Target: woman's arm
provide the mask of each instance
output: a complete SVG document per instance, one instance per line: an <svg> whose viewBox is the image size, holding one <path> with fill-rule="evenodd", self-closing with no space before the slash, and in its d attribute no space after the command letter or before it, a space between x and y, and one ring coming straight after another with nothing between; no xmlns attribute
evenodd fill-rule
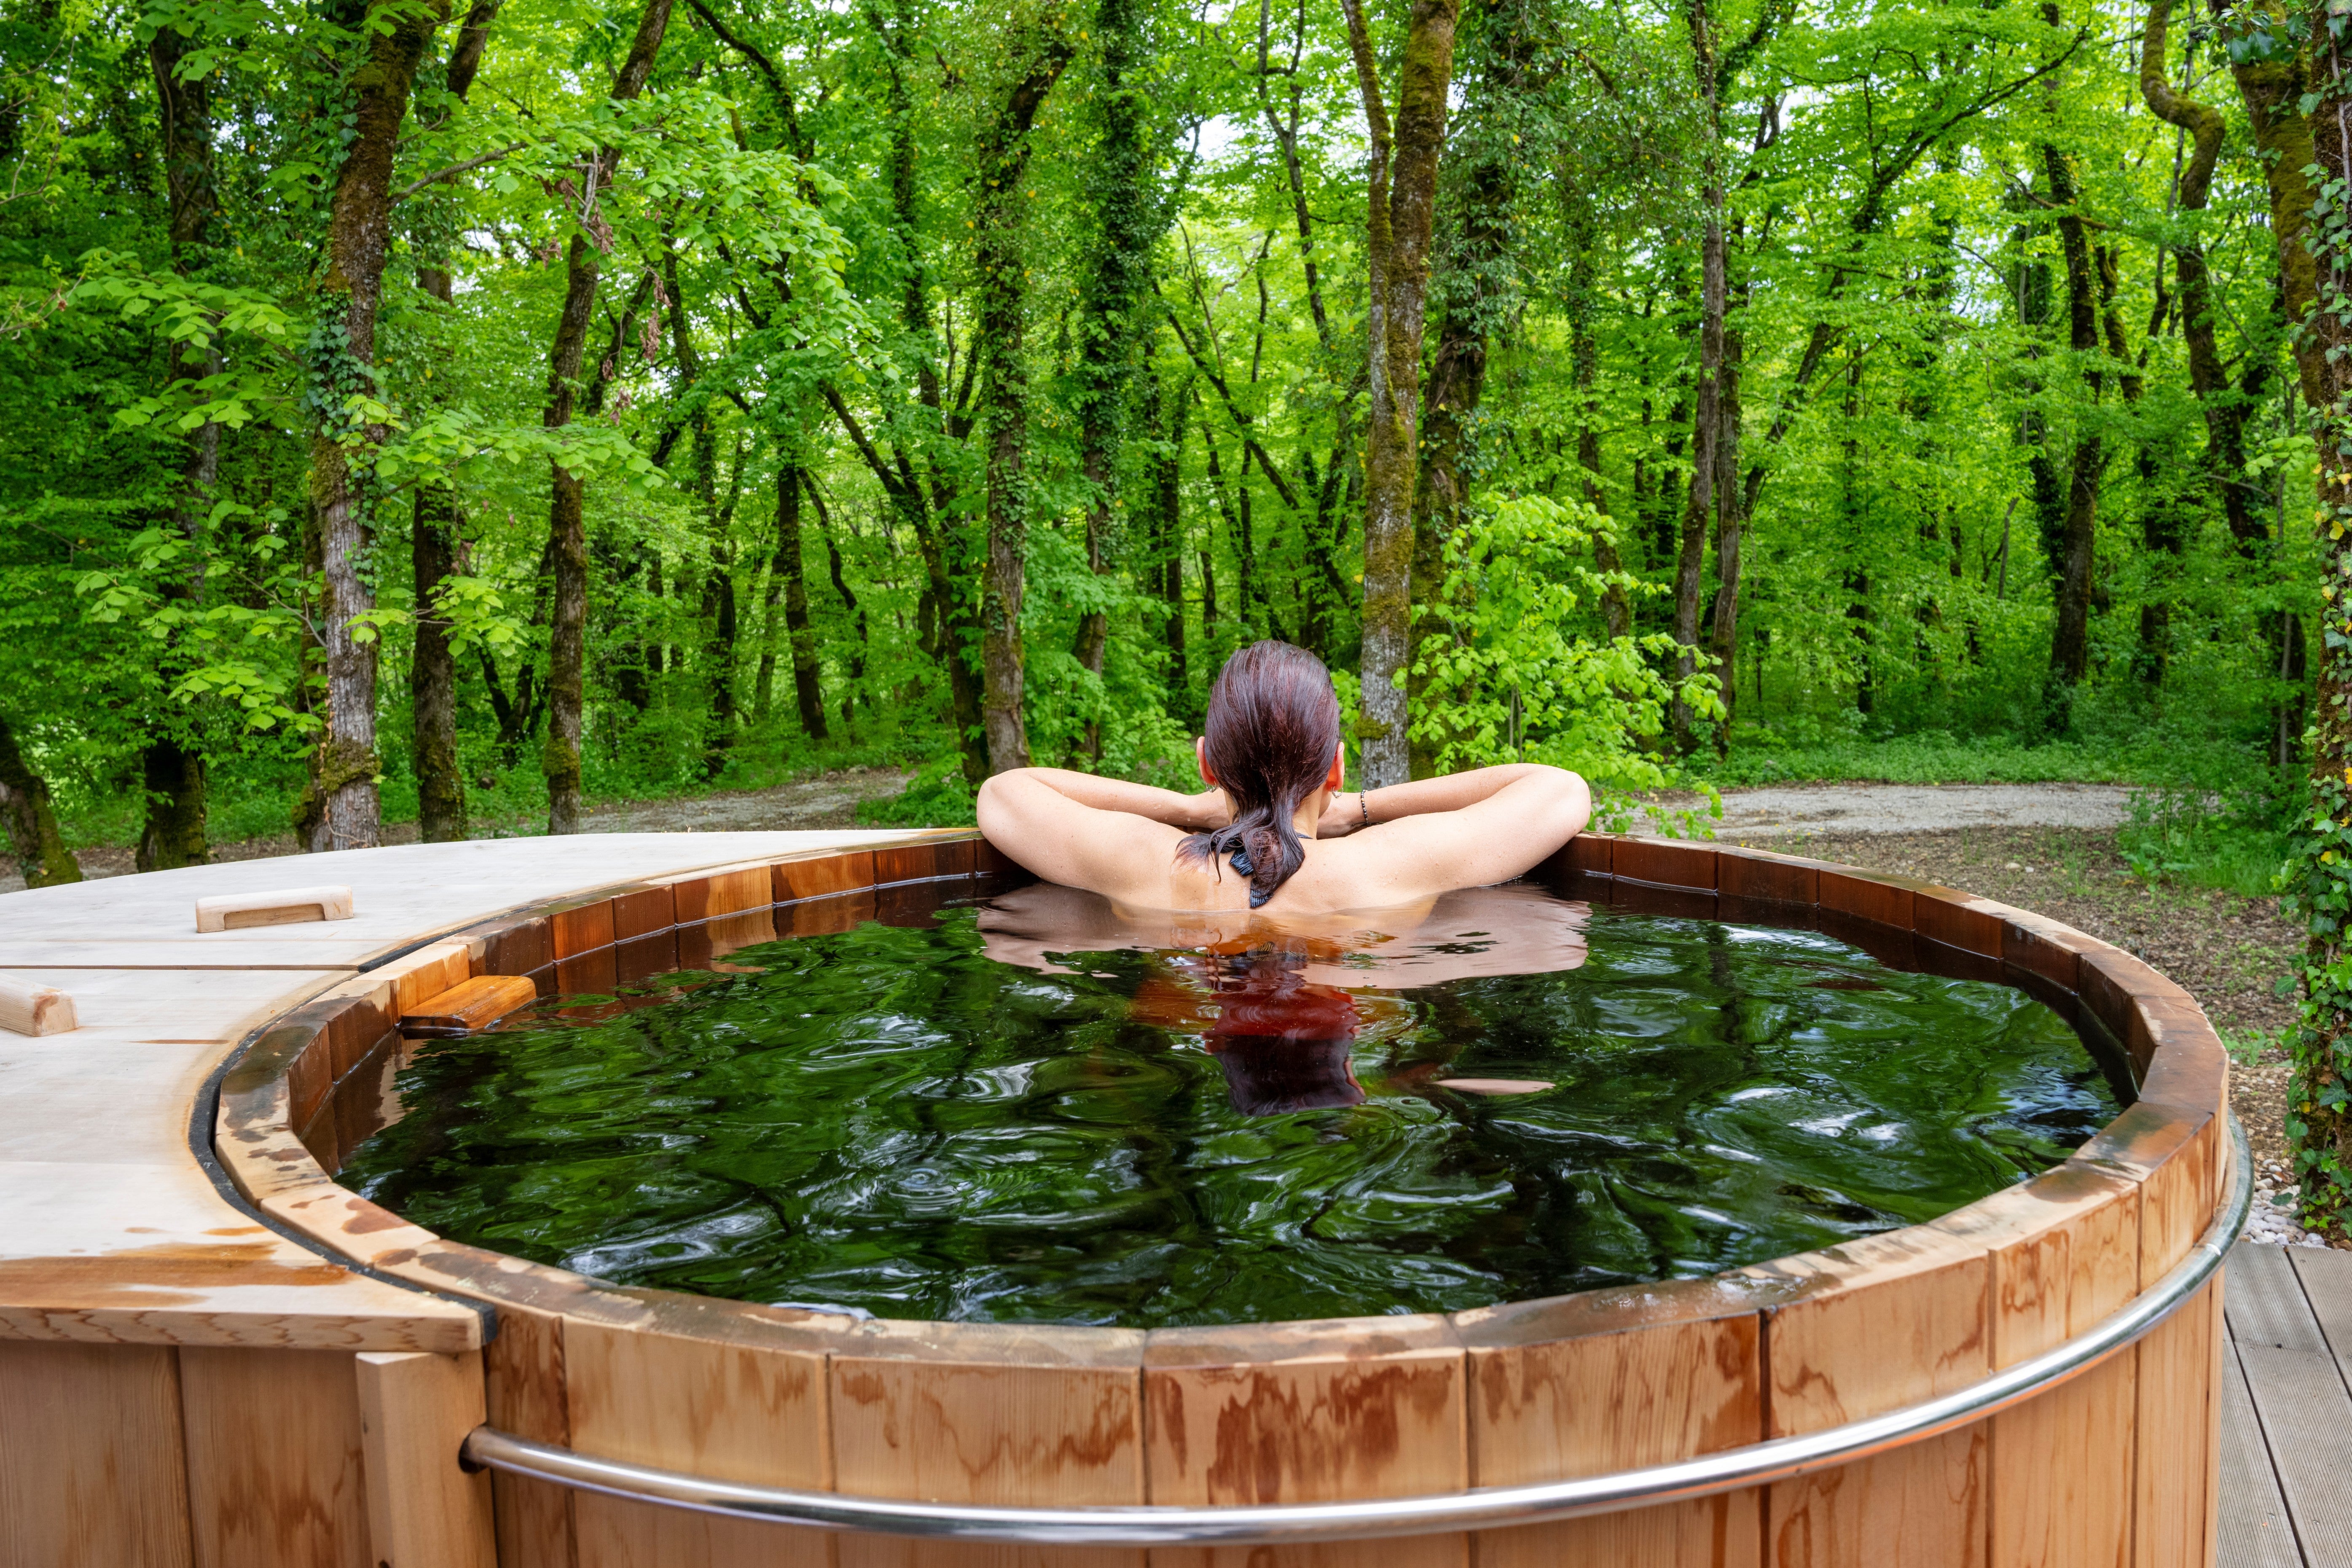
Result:
<svg viewBox="0 0 2352 1568"><path fill-rule="evenodd" d="M977 797L977 824L989 842L1045 880L1097 891L1118 900L1165 896L1164 881L1182 833L1214 810L1223 823L1222 792L1209 792L1220 804L1212 808L1198 797L1059 770L1033 768L1008 771L984 780ZM1157 880L1159 891L1147 895L1139 889Z"/></svg>
<svg viewBox="0 0 2352 1568"><path fill-rule="evenodd" d="M1186 795L1160 788L1073 771L1044 767L1010 770L989 780L1021 778L1036 783L1077 804L1103 811L1121 812L1160 822L1190 833L1224 826L1231 817L1230 806L1222 789L1212 788L1196 795Z"/></svg>
<svg viewBox="0 0 2352 1568"><path fill-rule="evenodd" d="M1534 763L1483 770L1456 779L1424 780L1370 793L1374 823L1389 820L1394 824L1380 834L1360 837L1346 852L1360 865L1372 906L1405 902L1452 889L1489 885L1518 877L1538 865L1582 830L1591 814L1591 796L1583 779L1571 772ZM1408 817L1389 818L1387 803L1395 795L1410 804L1444 798L1446 785L1455 785L1473 798L1458 806L1423 806Z"/></svg>
<svg viewBox="0 0 2352 1568"><path fill-rule="evenodd" d="M1514 784L1540 775L1559 776L1562 771L1539 764L1515 763L1491 766L1437 778L1414 781L1377 790L1344 792L1332 797L1317 826L1317 837L1336 837L1382 823L1431 813L1457 811L1483 802Z"/></svg>

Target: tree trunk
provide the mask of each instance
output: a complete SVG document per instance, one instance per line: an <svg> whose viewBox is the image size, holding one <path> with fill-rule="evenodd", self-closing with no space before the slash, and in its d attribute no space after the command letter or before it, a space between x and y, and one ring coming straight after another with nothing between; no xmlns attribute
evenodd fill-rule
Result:
<svg viewBox="0 0 2352 1568"><path fill-rule="evenodd" d="M415 644L411 675L414 766L418 784L421 838L426 842L459 841L467 836L467 817L464 780L457 746L456 663L440 603L447 581L457 574L457 544L461 520L455 490L445 483L426 482L418 485L412 517L412 571L414 593ZM445 85L460 102L468 95L501 0L475 0L452 50ZM454 298L454 276L437 258L417 268L419 287L446 311ZM444 347L436 358L445 370L455 357Z"/></svg>
<svg viewBox="0 0 2352 1568"><path fill-rule="evenodd" d="M1254 611L1254 546L1245 479L1248 454L1244 453L1244 472L1237 499L1227 485L1213 426L1202 410L1202 424L1205 468L1214 502L1225 522L1235 562L1235 616L1241 638L1245 641L1255 636L1256 626Z"/></svg>
<svg viewBox="0 0 2352 1568"><path fill-rule="evenodd" d="M149 47L158 95L164 171L170 206L169 237L173 269L184 278L200 274L208 265L219 201L214 166L208 77L182 81L176 72L189 41L173 26L159 27ZM173 732L150 734L142 760L147 807L136 861L140 871L207 863L205 769L182 712L156 715ZM217 484L220 426L208 421L189 434L183 446L180 479L171 504L171 525L191 547L187 569L161 588L165 599L191 605L204 597L204 542ZM183 339L171 343L168 379L175 383L199 380L223 368L217 349L195 349ZM161 651L159 673L168 681L184 673L187 663L174 637Z"/></svg>
<svg viewBox="0 0 2352 1568"><path fill-rule="evenodd" d="M1024 351L1026 300L1026 202L1020 198L1031 149L1030 128L1072 52L1067 40L1052 33L1024 41L1027 62L982 135L978 164L981 180L974 205L979 300L973 352L979 359L986 474L986 555L982 595L982 713L991 773L1030 764L1024 704L1024 653L1020 622L1025 586L1026 535L1031 484L1025 470L1028 436L1027 367Z"/></svg>
<svg viewBox="0 0 2352 1568"><path fill-rule="evenodd" d="M820 685L820 675L805 585L801 517L803 470L796 463L779 463L776 483L777 539L772 563L772 582L782 582L784 625L787 630L799 717L803 732L814 741L826 741L828 733Z"/></svg>
<svg viewBox="0 0 2352 1568"><path fill-rule="evenodd" d="M2306 172L2320 158L2314 129L2333 124L2324 114L2304 115L2299 103L2307 87L2305 53L2274 48L2250 52L2246 60L2231 62L2231 72L2246 107L2267 189L2270 229L2276 250L2281 319L2291 324L2304 322L2318 295L2318 263L2305 239L2315 195ZM2310 407L2326 407L2325 378L2319 360L2299 350L2295 355L2304 399ZM2260 0L2231 8L2235 14L2269 19L2273 32L2284 36L2287 8L2276 0Z"/></svg>
<svg viewBox="0 0 2352 1568"><path fill-rule="evenodd" d="M866 612L845 581L843 559L822 493L803 470L809 498L816 508L820 531L825 542L829 578L855 627L855 639L849 652L849 681L842 695L841 710L845 729L852 724L855 706L866 672L866 657L870 641Z"/></svg>
<svg viewBox="0 0 2352 1568"><path fill-rule="evenodd" d="M1718 752L1727 752L1737 697L1736 662L1738 642L1738 606L1743 577L1743 542L1748 521L1739 468L1742 407L1740 388L1745 341L1744 331L1731 324L1730 292L1727 280L1726 326L1717 394L1718 431L1717 451L1717 552L1718 586L1710 649L1721 677L1722 716L1717 734ZM1738 291L1743 312L1748 291L1744 280Z"/></svg>
<svg viewBox="0 0 2352 1568"><path fill-rule="evenodd" d="M1391 128L1361 0L1341 0L1371 142L1368 193L1368 432L1364 461L1364 584L1360 668L1361 777L1367 788L1383 787L1407 781L1411 772L1405 677L1409 653L1413 509L1418 479L1419 398L1430 244L1460 0L1412 0Z"/></svg>
<svg viewBox="0 0 2352 1568"><path fill-rule="evenodd" d="M1182 586L1184 549L1181 512L1181 456L1191 402L1191 378L1180 375L1163 391L1154 388L1151 434L1166 447L1150 458L1151 551L1147 574L1151 590L1163 605L1163 643L1170 652L1169 688L1171 711L1189 724L1194 717L1191 690Z"/></svg>
<svg viewBox="0 0 2352 1568"><path fill-rule="evenodd" d="M2088 624L2095 574L2095 519L2105 452L2102 435L2078 435L2070 465L2050 667L2052 684L2046 702L2046 725L2055 732L2070 728L2074 689L2088 674ZM2071 155L2046 142L2041 148L2053 201L2063 212L2058 220L2067 275L2070 346L2078 356L2095 356L2101 347L2095 279L2085 225L2074 208L2079 197ZM2102 397L2105 376L2092 358L2084 376L2094 406Z"/></svg>
<svg viewBox="0 0 2352 1568"><path fill-rule="evenodd" d="M5 717L0 717L0 816L4 816L19 871L28 889L80 881L83 876L76 859L63 844L46 781L28 765Z"/></svg>
<svg viewBox="0 0 2352 1568"><path fill-rule="evenodd" d="M2310 398L2318 463L2315 565L2322 606L2315 691L2309 717L2311 790L2294 838L2294 857L2282 875L2292 913L2304 919L2307 933L2301 1028L2293 1038L2285 1121L2302 1223L2344 1235L2352 1204L2352 934L2345 911L2352 903L2352 313L2343 302L2352 289L2352 252L2340 224L2322 225L2305 262L2313 270L2308 319L2294 311L2290 287L2289 319L2305 324L2293 342L2305 390ZM2342 18L2315 14L2311 118L2294 120L2310 142L2319 188L2341 192L2352 172L2352 76L2340 56ZM2255 115L2258 139L2265 147L2291 140L2293 81ZM2290 671L2303 639L2294 627L2279 671ZM2279 171L2272 169L2274 226L2278 226ZM2283 272L2288 240L2280 235Z"/></svg>
<svg viewBox="0 0 2352 1568"><path fill-rule="evenodd" d="M1142 8L1138 0L1098 0L1096 17L1100 78L1094 93L1099 138L1087 162L1088 195L1097 231L1081 300L1078 379L1080 473L1091 491L1085 525L1088 568L1098 577L1106 574L1126 405L1139 350L1138 307L1150 285L1151 247L1160 222L1150 188L1153 162L1147 138L1148 99L1132 76L1142 55ZM1081 667L1099 677L1107 648L1108 617L1098 610L1081 615L1073 650ZM1088 751L1099 759L1099 731L1088 724Z"/></svg>
<svg viewBox="0 0 2352 1568"><path fill-rule="evenodd" d="M413 751L419 794L420 835L425 842L461 841L467 837L467 816L463 775L457 747L456 662L449 637L449 624L440 613L439 598L445 584L456 574L455 551L457 530L455 491L442 485L420 485L413 517L412 560L415 608L415 640L412 671Z"/></svg>
<svg viewBox="0 0 2352 1568"><path fill-rule="evenodd" d="M1686 649L1677 656L1677 676L1685 679L1696 671L1706 535L1712 521L1721 538L1718 498L1723 488L1723 385L1727 285L1725 268L1725 183L1722 170L1716 25L1706 0L1688 0L1686 16L1701 109L1701 134L1706 142L1702 177L1700 353L1695 399L1694 466L1689 504L1685 514L1675 582L1675 637ZM1690 707L1677 698L1672 710L1676 746L1686 752L1693 744ZM1736 563L1737 540L1730 544Z"/></svg>
<svg viewBox="0 0 2352 1568"><path fill-rule="evenodd" d="M1469 34L1485 47L1465 70L1467 122L1445 146L1449 199L1437 230L1432 290L1439 303L1440 320L1423 401L1422 471L1415 496L1410 597L1415 608L1409 642L1407 760L1411 777L1433 777L1452 735L1439 731L1437 709L1463 694L1432 691L1427 676L1419 672L1423 639L1449 625L1447 590L1444 556L1468 522L1470 477L1478 470L1477 422L1486 377L1490 338L1499 339L1513 311L1512 220L1523 153L1505 130L1523 113L1529 36L1485 0L1475 0Z"/></svg>
<svg viewBox="0 0 2352 1568"><path fill-rule="evenodd" d="M1602 452L1598 425L1599 336L1595 318L1597 244L1588 224L1576 226L1579 239L1570 265L1569 289L1571 313L1571 363L1574 385L1579 395L1578 461L1585 475L1582 483L1585 500L1606 520L1610 510L1601 483ZM1612 584L1602 591L1601 606L1605 635L1612 640L1631 635L1633 617L1629 595L1623 586ZM1594 535L1595 566L1605 574L1624 570L1617 540L1605 531ZM1642 507L1638 492L1633 509L1637 519Z"/></svg>
<svg viewBox="0 0 2352 1568"><path fill-rule="evenodd" d="M205 811L206 787L205 759L170 738L152 739L142 751L142 770L147 813L134 854L134 868L142 873L210 862Z"/></svg>
<svg viewBox="0 0 2352 1568"><path fill-rule="evenodd" d="M371 373L383 273L391 237L391 180L397 142L416 70L434 32L447 15L447 0L420 7L390 0L371 0L360 36L369 55L351 79L355 96L349 141L330 205L326 267L311 350L318 420L311 440L310 501L317 525L325 586L319 616L325 656L323 728L296 822L307 850L317 851L374 847L382 835L375 709L378 644L359 635L358 619L374 608L373 588L360 569L369 541L372 477L364 453L388 435L382 426L358 425L346 410L347 400L374 391Z"/></svg>
<svg viewBox="0 0 2352 1568"><path fill-rule="evenodd" d="M1491 279L1500 257L1486 257L1465 266L1447 299L1425 389L1426 425L1423 447L1424 481L1418 487L1411 578L1412 598L1418 611L1412 627L1407 688L1412 721L1408 736L1408 770L1412 778L1434 777L1447 737L1438 733L1429 678L1418 669L1423 639L1445 626L1445 548L1457 538L1467 519L1466 465L1473 456L1467 446L1484 389L1487 358L1485 300L1477 297L1479 282Z"/></svg>
<svg viewBox="0 0 2352 1568"><path fill-rule="evenodd" d="M548 789L550 834L570 834L580 830L588 563L584 526L583 482L559 463L551 463L550 549L554 567L553 616L550 640L549 721L541 764ZM572 420L592 312L600 279L598 258L585 234L575 230L567 247L567 288L551 356L551 372L542 423L549 429L562 428ZM671 0L646 0L628 56L614 79L610 96L625 101L639 96L652 69L670 16ZM604 187L616 158L614 149L603 149L589 162L588 183L593 190Z"/></svg>

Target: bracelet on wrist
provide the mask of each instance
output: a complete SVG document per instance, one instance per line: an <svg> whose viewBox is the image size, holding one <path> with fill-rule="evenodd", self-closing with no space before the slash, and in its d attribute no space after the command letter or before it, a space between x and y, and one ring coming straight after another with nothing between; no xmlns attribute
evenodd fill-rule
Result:
<svg viewBox="0 0 2352 1568"><path fill-rule="evenodd" d="M1372 825L1369 813L1369 790L1360 790L1359 795L1360 826L1367 827Z"/></svg>

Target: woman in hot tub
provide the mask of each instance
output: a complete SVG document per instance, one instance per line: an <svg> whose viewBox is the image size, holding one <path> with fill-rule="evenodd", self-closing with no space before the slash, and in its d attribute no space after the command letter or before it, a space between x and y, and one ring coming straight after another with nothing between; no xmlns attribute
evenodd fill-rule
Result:
<svg viewBox="0 0 2352 1568"><path fill-rule="evenodd" d="M1049 767L1014 770L988 778L978 794L978 825L990 842L1041 879L1097 892L1127 909L1182 911L1257 910L1269 917L1304 917L1423 905L1445 891L1507 881L1536 867L1584 828L1591 812L1589 789L1578 774L1541 764L1508 764L1368 791L1346 791L1339 709L1327 668L1313 655L1288 644L1264 640L1234 652L1215 680L1197 754L1206 791L1192 795Z"/></svg>

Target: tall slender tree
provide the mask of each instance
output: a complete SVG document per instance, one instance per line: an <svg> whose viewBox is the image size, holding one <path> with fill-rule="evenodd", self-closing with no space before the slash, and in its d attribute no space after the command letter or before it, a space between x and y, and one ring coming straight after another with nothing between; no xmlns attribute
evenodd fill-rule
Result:
<svg viewBox="0 0 2352 1568"><path fill-rule="evenodd" d="M1118 469L1129 390L1146 334L1141 329L1141 306L1149 286L1152 244L1165 224L1151 180L1150 104L1139 74L1145 56L1142 0L1098 0L1094 24L1097 78L1089 101L1100 130L1098 145L1088 164L1087 195L1095 231L1080 302L1077 379L1080 475L1089 487L1085 541L1089 569L1099 577L1108 574ZM1073 650L1081 667L1099 677L1108 644L1108 618L1103 611L1090 611L1080 616ZM1088 725L1087 751L1100 758L1099 725Z"/></svg>
<svg viewBox="0 0 2352 1568"><path fill-rule="evenodd" d="M1399 67L1393 124L1361 0L1341 0L1370 141L1368 182L1368 434L1364 462L1364 580L1360 689L1363 783L1370 788L1402 783L1410 776L1406 673L1410 644L1413 508L1419 471L1421 371L1431 241L1460 0L1412 0Z"/></svg>
<svg viewBox="0 0 2352 1568"><path fill-rule="evenodd" d="M352 411L355 399L374 396L375 331L391 233L391 171L413 83L433 34L447 16L447 0L370 0L353 46L363 57L351 78L352 127L329 208L325 267L310 342L308 395L313 417L310 502L323 584L317 631L325 655L321 737L312 753L310 785L295 816L305 848L315 851L373 847L381 839L381 810L377 784L383 763L376 749L377 641L362 626L375 597L363 561L369 546L372 475L367 453L383 443L389 431Z"/></svg>
<svg viewBox="0 0 2352 1568"><path fill-rule="evenodd" d="M991 773L1029 765L1021 616L1025 589L1028 516L1033 494L1028 462L1028 368L1025 356L1029 205L1024 184L1033 150L1031 130L1073 52L1073 43L1055 27L1021 23L1007 56L1014 62L1013 79L982 130L973 201L978 302L973 353L978 362L982 411L981 433L986 468L986 555L982 582L982 713Z"/></svg>
<svg viewBox="0 0 2352 1568"><path fill-rule="evenodd" d="M554 580L548 681L548 732L541 764L547 783L550 834L579 832L583 785L581 747L584 710L588 573L583 480L559 462L551 462L549 544ZM591 214L583 212L569 240L566 255L566 289L551 352L542 423L549 429L562 428L572 419L588 334L601 277L600 253L584 228ZM646 0L629 49L613 80L610 97L627 101L639 96L651 74L672 12L671 0ZM605 146L583 161L582 200L591 203L612 178L618 150Z"/></svg>
<svg viewBox="0 0 2352 1568"><path fill-rule="evenodd" d="M426 842L459 841L467 836L464 778L457 752L457 666L443 604L446 584L456 573L460 514L455 487L446 482L425 481L417 485L412 519L412 578L415 609L415 645L411 674L413 763L418 785L420 837ZM464 104L478 70L501 0L474 0L452 48L443 84L452 103ZM420 261L416 271L419 287L445 316L455 299L455 277L445 254ZM441 355L445 373L454 355Z"/></svg>
<svg viewBox="0 0 2352 1568"><path fill-rule="evenodd" d="M163 129L161 150L170 213L168 233L173 269L184 279L199 275L211 265L219 207L209 73L199 68L183 73L191 40L172 24L158 26L148 47ZM146 811L134 862L142 872L208 862L206 766L186 715L169 711L158 714L141 757ZM219 423L206 419L183 438L179 479L171 504L170 526L186 547L185 566L163 586L166 597L191 605L203 595L204 536L217 489L221 432ZM169 381L196 383L222 370L221 356L208 335L205 340L173 339L169 353ZM165 652L166 670L175 674L182 660L176 648Z"/></svg>

